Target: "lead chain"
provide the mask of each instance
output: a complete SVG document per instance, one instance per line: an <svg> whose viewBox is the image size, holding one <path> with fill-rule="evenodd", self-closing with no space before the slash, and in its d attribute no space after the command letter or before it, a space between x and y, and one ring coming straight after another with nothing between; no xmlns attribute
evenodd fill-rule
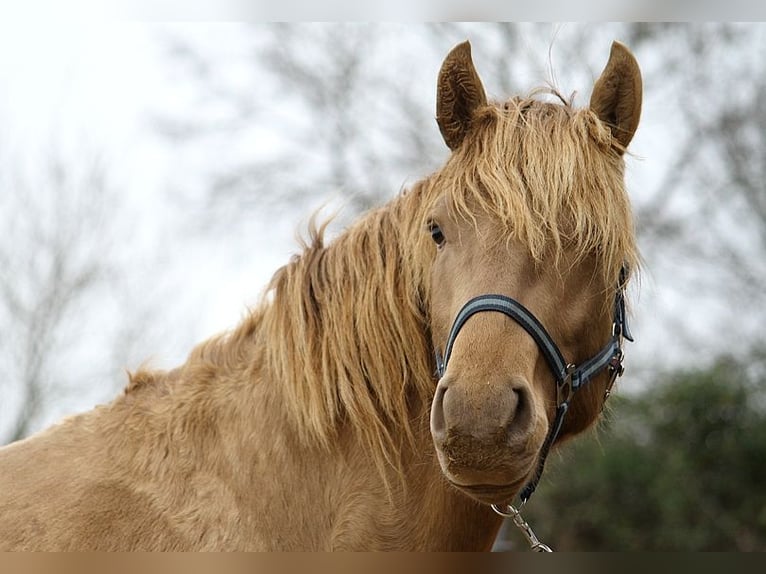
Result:
<svg viewBox="0 0 766 574"><path fill-rule="evenodd" d="M491 504L492 509L499 515L507 518L511 518L515 526L520 529L522 533L530 545L531 550L535 552L554 552L549 546L543 543L538 539L529 525L514 506L509 504L505 506L505 511L499 505Z"/></svg>

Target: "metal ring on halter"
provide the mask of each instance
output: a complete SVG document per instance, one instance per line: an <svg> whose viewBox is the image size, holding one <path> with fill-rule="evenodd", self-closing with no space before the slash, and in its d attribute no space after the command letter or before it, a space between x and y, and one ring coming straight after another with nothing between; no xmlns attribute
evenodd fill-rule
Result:
<svg viewBox="0 0 766 574"><path fill-rule="evenodd" d="M530 549L535 552L554 552L549 546L543 543L538 539L529 525L523 518L518 510L513 505L505 504L506 510L502 510L498 505L492 503L491 507L497 514L506 518L511 518L515 526L520 529L530 545Z"/></svg>

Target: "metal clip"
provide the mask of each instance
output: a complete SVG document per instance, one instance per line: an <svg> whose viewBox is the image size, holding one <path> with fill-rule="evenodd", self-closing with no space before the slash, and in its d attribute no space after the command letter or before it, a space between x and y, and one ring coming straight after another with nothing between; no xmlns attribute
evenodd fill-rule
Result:
<svg viewBox="0 0 766 574"><path fill-rule="evenodd" d="M491 507L497 514L506 518L511 518L515 526L520 529L522 533L530 545L532 552L554 552L549 546L543 543L538 539L529 525L523 518L518 510L514 506L509 504L505 505L505 510L502 510L497 504L492 504Z"/></svg>

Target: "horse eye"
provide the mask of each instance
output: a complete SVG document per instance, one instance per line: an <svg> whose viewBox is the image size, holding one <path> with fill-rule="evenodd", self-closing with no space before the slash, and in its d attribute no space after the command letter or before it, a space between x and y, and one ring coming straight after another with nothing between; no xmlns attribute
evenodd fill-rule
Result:
<svg viewBox="0 0 766 574"><path fill-rule="evenodd" d="M446 239L444 235L439 226L435 223L429 223L429 229L432 238L435 243L440 247L445 243Z"/></svg>

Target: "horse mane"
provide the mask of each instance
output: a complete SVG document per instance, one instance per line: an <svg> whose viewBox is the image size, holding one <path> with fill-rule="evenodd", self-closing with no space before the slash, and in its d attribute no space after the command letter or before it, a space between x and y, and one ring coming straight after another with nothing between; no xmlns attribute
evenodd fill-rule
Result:
<svg viewBox="0 0 766 574"><path fill-rule="evenodd" d="M403 446L416 444L413 411L419 411L425 418L419 422L427 424L428 409L435 385L435 368L431 349L426 282L430 259L429 240L423 230L424 188L422 181L382 208L369 212L327 246L324 240L325 225L312 227L303 252L275 273L265 295L262 323L264 363L269 378L284 388L284 403L302 438L330 447L342 422L354 430L380 471L398 467Z"/></svg>
<svg viewBox="0 0 766 574"><path fill-rule="evenodd" d="M333 448L341 426L353 430L383 477L400 466L403 448L416 446L415 435L428 425L428 411L436 382L429 323L429 275L435 249L425 229L430 211L438 197L445 197L451 211L471 220L479 208L500 219L511 236L526 242L532 255L540 261L553 250L558 261L564 247L574 247L582 257L597 253L607 286L615 285L623 264L636 271L639 259L623 176L622 150L617 149L608 128L590 110L540 101L532 96L512 99L504 104L491 104L479 110L472 130L440 171L413 185L385 206L364 215L329 244L325 240L325 226L312 225L302 251L276 272L258 305L233 332L207 341L192 352L184 371L209 378L210 364L223 365L229 372L238 371L240 377L265 381L282 389L280 399L298 436L307 443ZM134 376L133 384L142 385L142 377Z"/></svg>

